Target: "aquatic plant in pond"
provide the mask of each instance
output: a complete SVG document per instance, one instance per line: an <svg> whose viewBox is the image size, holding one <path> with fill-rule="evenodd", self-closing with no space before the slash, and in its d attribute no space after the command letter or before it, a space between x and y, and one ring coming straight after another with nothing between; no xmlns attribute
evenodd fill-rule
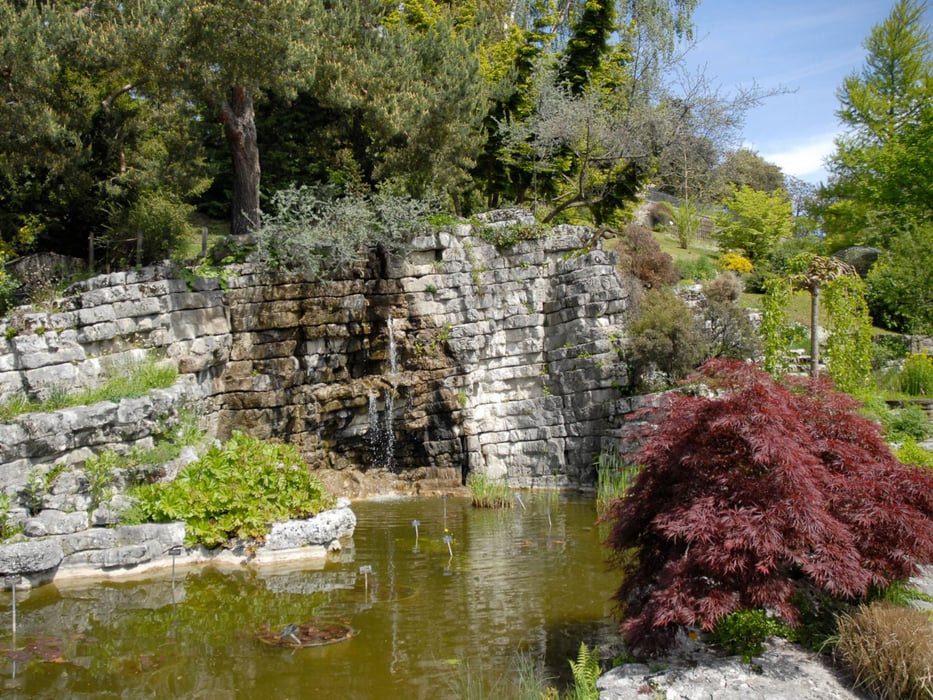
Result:
<svg viewBox="0 0 933 700"><path fill-rule="evenodd" d="M467 485L470 491L473 505L480 508L511 508L513 504L513 497L511 489L504 480L490 478L482 474L471 474L467 480Z"/></svg>
<svg viewBox="0 0 933 700"><path fill-rule="evenodd" d="M125 522L168 522L181 520L186 522L186 545L200 544L212 548L225 545L234 538L262 541L271 523L291 519L306 518L334 505L334 499L326 493L319 479L312 474L294 445L261 441L235 431L230 440L221 446L213 445L202 458L184 468L173 481L142 485L132 491L138 502L125 514Z"/></svg>
<svg viewBox="0 0 933 700"><path fill-rule="evenodd" d="M601 513L606 511L613 500L622 498L634 482L641 469L639 465L628 462L620 452L613 448L600 451L596 459L597 477L597 508Z"/></svg>

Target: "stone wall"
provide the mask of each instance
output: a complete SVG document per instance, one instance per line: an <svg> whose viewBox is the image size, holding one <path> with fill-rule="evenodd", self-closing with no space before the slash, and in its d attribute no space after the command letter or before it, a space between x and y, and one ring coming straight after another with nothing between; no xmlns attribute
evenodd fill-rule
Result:
<svg viewBox="0 0 933 700"><path fill-rule="evenodd" d="M0 401L18 393L41 399L59 387L94 386L109 366L132 366L142 353L154 350L177 366L182 377L176 387L144 399L20 417L0 427L0 487L10 495L20 488L30 470L45 470L55 463L77 464L91 452L146 440L154 425L172 420L182 402L197 404L211 433L223 439L234 430L296 442L313 466L338 469L383 467L397 471L428 467L463 474L473 471L506 478L515 485L566 485L593 481L593 456L618 431L618 417L629 408L622 397L629 380L616 348L625 333L628 287L615 271L613 255L600 249L581 252L590 232L580 227L557 227L544 239L522 242L501 251L484 241L470 225L456 225L418 239L403 260L374 254L367 264L340 279L315 283L263 272L247 264L229 269L226 279L184 279L167 266L103 275L75 285L71 293L48 312L19 309L0 324ZM514 211L489 214L479 227L531 223L526 213Z"/></svg>

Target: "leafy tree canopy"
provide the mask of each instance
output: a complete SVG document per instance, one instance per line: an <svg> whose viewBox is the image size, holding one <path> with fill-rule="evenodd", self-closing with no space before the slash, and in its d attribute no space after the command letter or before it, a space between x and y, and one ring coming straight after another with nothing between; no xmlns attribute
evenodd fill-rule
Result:
<svg viewBox="0 0 933 700"><path fill-rule="evenodd" d="M793 220L791 214L791 204L783 190L772 193L755 190L747 185L737 188L733 187L731 197L723 202L727 210L716 217L716 230L714 235L724 250L741 253L754 263L762 261L781 239L790 236L793 230Z"/></svg>

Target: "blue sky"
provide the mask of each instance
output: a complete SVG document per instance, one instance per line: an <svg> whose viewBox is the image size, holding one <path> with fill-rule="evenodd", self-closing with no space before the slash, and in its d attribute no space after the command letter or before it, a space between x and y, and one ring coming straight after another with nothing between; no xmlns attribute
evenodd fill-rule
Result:
<svg viewBox="0 0 933 700"><path fill-rule="evenodd" d="M839 104L836 94L845 77L863 67L866 54L863 44L874 26L885 20L895 0L702 0L694 14L698 44L688 56L688 64L694 68L705 66L707 76L726 93L737 85L749 86L754 82L765 89L783 86L797 92L768 98L763 105L749 112L743 129L745 145L782 168L783 172L814 183L827 180L821 161L834 150L833 138L841 129L835 114ZM933 21L933 8L928 6L927 21Z"/></svg>

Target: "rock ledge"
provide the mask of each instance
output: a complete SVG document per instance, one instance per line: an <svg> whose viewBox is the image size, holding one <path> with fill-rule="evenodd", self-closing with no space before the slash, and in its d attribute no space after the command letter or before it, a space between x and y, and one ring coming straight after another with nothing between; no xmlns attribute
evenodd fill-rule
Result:
<svg viewBox="0 0 933 700"><path fill-rule="evenodd" d="M850 684L816 654L791 643L779 639L767 643L765 652L750 664L744 664L738 656L723 656L710 647L697 643L688 643L672 655L650 666L640 663L624 664L602 675L597 682L601 700L636 700L658 698L669 700L783 700L853 700L867 697L851 689Z"/></svg>

